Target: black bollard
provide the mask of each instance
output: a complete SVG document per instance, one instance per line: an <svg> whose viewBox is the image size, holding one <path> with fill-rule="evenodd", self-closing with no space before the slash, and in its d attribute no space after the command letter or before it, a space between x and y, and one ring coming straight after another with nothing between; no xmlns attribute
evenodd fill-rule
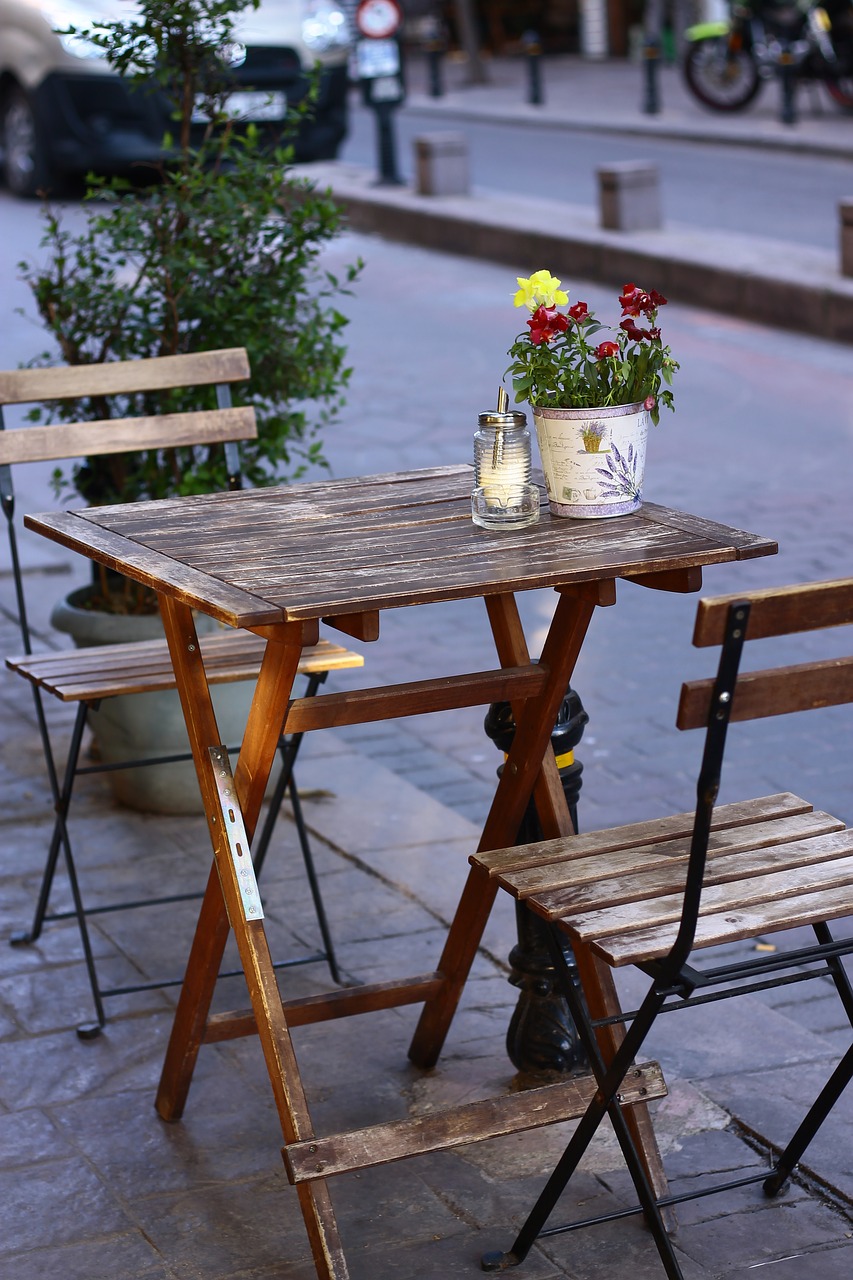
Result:
<svg viewBox="0 0 853 1280"><path fill-rule="evenodd" d="M398 173L396 139L394 125L394 112L396 104L381 102L374 104L377 126L377 142L379 174L376 185L385 186L399 186L405 184Z"/></svg>
<svg viewBox="0 0 853 1280"><path fill-rule="evenodd" d="M648 40L644 46L643 53L644 77L644 95L642 109L645 114L658 114L660 110L659 75L659 69L661 57L661 45L659 41Z"/></svg>
<svg viewBox="0 0 853 1280"><path fill-rule="evenodd" d="M429 96L436 98L443 96L442 67L442 61L444 50L442 44L438 42L431 42L427 47L426 51L428 75L428 82Z"/></svg>
<svg viewBox="0 0 853 1280"><path fill-rule="evenodd" d="M542 83L541 64L541 46L537 33L533 31L526 31L522 36L522 45L527 59L528 81L528 102L532 105L541 105L544 99Z"/></svg>
<svg viewBox="0 0 853 1280"><path fill-rule="evenodd" d="M508 1056L516 1069L528 1076L566 1075L588 1070L588 1062L565 998L556 987L554 968L548 944L548 924L520 901L516 906L517 943L508 956L512 971L508 981L521 991L507 1031L506 1044ZM574 748L581 739L588 717L577 694L570 687L563 701L550 739L573 824L577 831L577 803L581 785L582 764L574 759ZM510 703L491 704L484 723L485 731L501 750L508 752L516 731ZM542 831L532 799L519 828L517 843L522 844L542 839ZM577 982L576 967L568 942L563 940L562 946L573 980Z"/></svg>
<svg viewBox="0 0 853 1280"><path fill-rule="evenodd" d="M778 63L778 72L781 92L780 113L780 120L782 124L791 125L796 124L795 92L796 72L794 58L790 50L784 49L780 53Z"/></svg>

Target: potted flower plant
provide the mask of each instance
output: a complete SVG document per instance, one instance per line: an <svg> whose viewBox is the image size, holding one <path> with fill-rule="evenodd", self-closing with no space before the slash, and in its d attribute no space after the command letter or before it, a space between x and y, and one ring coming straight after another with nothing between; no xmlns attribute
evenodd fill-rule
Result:
<svg viewBox="0 0 853 1280"><path fill-rule="evenodd" d="M530 310L526 328L509 347L511 362L504 375L510 374L516 402L528 402L532 409L552 513L563 516L602 517L629 513L641 505L648 421L658 422L661 405L673 409L672 376L679 366L661 337L657 314L667 299L654 290L647 292L633 283L626 284L618 298L622 313L617 330L602 324L584 300L571 305L559 279L543 269L526 278L518 277L514 305Z"/></svg>

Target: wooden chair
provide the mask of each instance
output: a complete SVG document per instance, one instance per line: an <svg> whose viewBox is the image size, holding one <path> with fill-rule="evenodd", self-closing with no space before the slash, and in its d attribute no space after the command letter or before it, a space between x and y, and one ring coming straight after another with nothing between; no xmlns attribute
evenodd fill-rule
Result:
<svg viewBox="0 0 853 1280"><path fill-rule="evenodd" d="M254 409L231 406L230 385L250 377L249 361L243 348L99 365L0 372L0 498L6 520L24 655L8 658L6 666L31 683L56 817L31 927L12 936L12 945L30 944L39 938L44 922L76 916L98 1021L77 1028L82 1037L96 1036L105 1022L103 998L172 984L171 980L108 988L99 984L86 916L202 895L198 892L85 908L68 829L69 808L77 775L99 771L99 765L80 765L80 753L89 710L106 698L176 688L166 639L79 649L33 653L32 635L17 540L11 467L18 463L52 461L182 446L195 449L224 448L229 488L242 487L238 442L257 435ZM107 396L131 397L150 392L215 386L217 408L109 420L106 399L103 420L9 429L3 421L3 406ZM340 977L293 774L301 734L281 742L281 770L272 795L266 822L253 851L257 871L263 862L284 794L290 792L302 855L324 946L320 951L280 962L284 965L326 961L336 983ZM246 631L211 634L199 641L211 685L257 677L265 642ZM362 656L326 640L304 653L299 669L308 679L307 696L313 695L330 670L363 665ZM44 693L78 707L64 766L60 770L45 711ZM64 855L74 909L49 912L49 901L60 851ZM189 753L122 763L126 769L191 758Z"/></svg>
<svg viewBox="0 0 853 1280"><path fill-rule="evenodd" d="M706 737L694 813L476 855L471 860L551 924L552 956L600 1087L510 1250L484 1255L483 1270L504 1270L521 1262L536 1239L589 1223L545 1228L549 1217L605 1114L610 1116L668 1278L678 1280L683 1276L661 1215L685 1196L655 1198L618 1103L637 1070L633 1062L660 1012L822 976L831 977L849 1020L853 1023L853 991L841 960L853 952L853 937L837 938L827 922L853 915L853 830L789 792L715 807L728 723L853 702L853 658L847 656L737 675L744 642L853 623L853 578L704 600L699 603L693 644L722 646L717 677L684 684L676 722L680 729L705 727ZM593 1020L566 967L560 936L567 933L580 965L635 966L652 981L640 1008L617 1018ZM850 1046L772 1170L723 1184L719 1191L761 1180L767 1195L777 1195L853 1075L853 1050ZM815 942L770 951L698 963L695 952L802 926L812 929ZM628 1024L621 1045L608 1059L601 1049L603 1029L614 1022Z"/></svg>

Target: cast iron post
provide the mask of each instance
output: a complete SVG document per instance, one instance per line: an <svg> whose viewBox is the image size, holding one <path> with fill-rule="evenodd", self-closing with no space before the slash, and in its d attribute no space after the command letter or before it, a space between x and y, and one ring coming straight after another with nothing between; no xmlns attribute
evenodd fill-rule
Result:
<svg viewBox="0 0 853 1280"><path fill-rule="evenodd" d="M644 72L644 90L643 111L647 114L658 114L660 110L660 99L658 77L661 55L661 43L656 40L647 40L643 50Z"/></svg>
<svg viewBox="0 0 853 1280"><path fill-rule="evenodd" d="M378 173L377 186L398 186L405 184L398 171L396 141L394 122L395 103L380 102L374 105L377 131Z"/></svg>
<svg viewBox="0 0 853 1280"><path fill-rule="evenodd" d="M784 48L779 54L778 71L781 91L780 118L780 123L792 125L796 123L795 91L796 83L796 69L793 56L790 50Z"/></svg>
<svg viewBox="0 0 853 1280"><path fill-rule="evenodd" d="M528 80L528 102L532 105L541 105L543 101L543 94L541 68L541 44L536 31L528 30L522 36L522 44L527 58Z"/></svg>
<svg viewBox="0 0 853 1280"><path fill-rule="evenodd" d="M446 51L446 39L441 21L435 17L431 17L427 25L426 34L426 55L428 75L429 96L436 98L443 96L442 65L444 55Z"/></svg>
<svg viewBox="0 0 853 1280"><path fill-rule="evenodd" d="M564 1075L587 1070L588 1063L565 999L556 988L555 971L548 948L546 923L521 902L516 903L517 943L508 957L512 970L509 981L521 991L507 1033L507 1053L514 1066L525 1075L543 1076ZM577 830L577 803L581 785L582 764L574 759L574 748L581 739L588 717L577 694L570 687L560 707L551 740L573 824ZM491 704L484 725L487 734L505 754L511 745L515 730L510 703ZM518 831L517 843L522 844L542 839L542 831L532 799ZM569 944L564 942L564 952L574 978L576 968Z"/></svg>

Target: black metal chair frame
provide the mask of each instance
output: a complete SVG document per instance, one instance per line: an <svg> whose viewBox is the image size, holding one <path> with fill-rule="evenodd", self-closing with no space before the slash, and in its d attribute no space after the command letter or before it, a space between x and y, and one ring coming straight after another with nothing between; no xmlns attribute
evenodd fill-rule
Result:
<svg viewBox="0 0 853 1280"><path fill-rule="evenodd" d="M81 1023L76 1030L81 1040L97 1037L107 1021L103 1001L110 997L181 985L183 977L110 987L100 986L87 920L89 916L202 898L203 891L117 902L90 908L85 907L67 823L75 780L77 776L180 762L192 759L191 751L107 764L81 765L79 760L89 711L98 707L98 701L79 702L61 780L40 687L32 683L36 715L55 814L54 824L31 927L11 934L11 946L31 945L40 937L44 923L76 918L97 1021ZM317 874L294 772L303 734L283 736L279 745L281 764L262 830L254 843L253 858L256 875L260 874L285 796L289 794L302 857L322 942L321 949L278 961L274 967L283 968L326 962L333 982L343 983ZM10 464L0 464L0 502L6 519L19 625L24 654L34 654L15 524L15 497ZM49 911L49 901L61 850L74 906L67 910ZM229 490L242 488L240 450L236 441L224 441ZM305 697L313 697L328 673L322 670L308 674ZM216 384L217 406L221 409L232 406L229 385ZM219 977L239 976L243 970L224 970ZM0 404L0 432L6 428Z"/></svg>
<svg viewBox="0 0 853 1280"><path fill-rule="evenodd" d="M567 1001L599 1088L509 1251L484 1253L480 1263L484 1271L501 1271L520 1264L536 1240L643 1212L669 1280L684 1280L662 1213L679 1203L760 1182L769 1197L779 1193L853 1076L853 1042L841 1059L772 1169L722 1182L700 1190L657 1199L627 1126L618 1093L659 1014L818 977L830 976L853 1028L853 988L841 960L853 952L853 938L835 939L826 923L814 923L815 945L701 969L689 964L698 920L713 809L719 790L727 731L750 610L748 599L730 605L697 784L697 799L679 931L670 952L659 960L634 965L652 979L647 995L638 1009L608 1018L592 1019L573 969L567 963L559 924L547 925L549 945L559 985ZM545 1226L605 1115L609 1116L640 1202L637 1206L557 1226ZM595 1031L608 1023L627 1023L626 1035L609 1066L603 1061Z"/></svg>

